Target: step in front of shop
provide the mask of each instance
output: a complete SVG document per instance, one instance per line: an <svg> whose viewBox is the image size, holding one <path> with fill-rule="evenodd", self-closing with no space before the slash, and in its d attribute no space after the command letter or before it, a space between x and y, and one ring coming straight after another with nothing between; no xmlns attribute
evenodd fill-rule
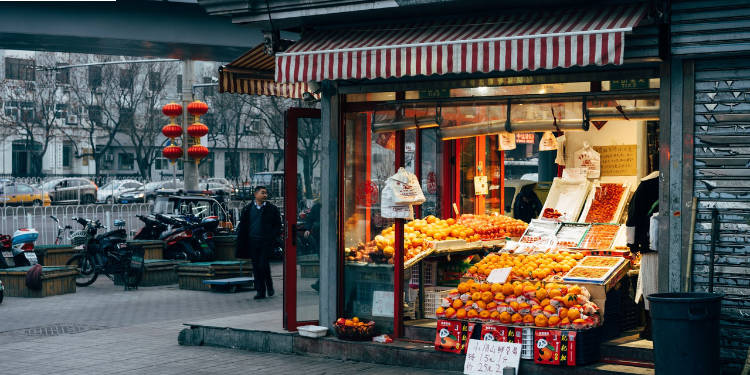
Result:
<svg viewBox="0 0 750 375"><path fill-rule="evenodd" d="M389 344L345 341L331 336L320 338L306 338L294 333L286 333L228 328L224 326L210 326L193 325L180 331L178 341L181 346L210 346L231 348L259 352L319 356L325 358L437 370L462 372L465 356L461 355L436 351L432 344L399 341ZM573 367L536 365L531 360L521 360L520 374L564 374L598 375L611 374L638 374L649 375L654 373L654 369L609 363L600 363L584 366Z"/></svg>

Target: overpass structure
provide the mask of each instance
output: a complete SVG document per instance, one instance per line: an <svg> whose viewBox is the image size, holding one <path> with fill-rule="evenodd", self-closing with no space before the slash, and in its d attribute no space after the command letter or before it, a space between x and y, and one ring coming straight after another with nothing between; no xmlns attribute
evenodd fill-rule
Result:
<svg viewBox="0 0 750 375"><path fill-rule="evenodd" d="M26 2L0 3L0 49L13 49L135 56L147 56L210 61L230 61L262 42L262 32L255 26L233 24L227 19L208 15L196 1L171 1L121 0L114 2L74 2L44 3Z"/></svg>

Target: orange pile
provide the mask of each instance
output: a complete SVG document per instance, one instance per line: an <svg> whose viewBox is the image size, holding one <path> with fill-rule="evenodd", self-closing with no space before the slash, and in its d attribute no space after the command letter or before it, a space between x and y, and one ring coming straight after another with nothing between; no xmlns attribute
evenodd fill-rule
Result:
<svg viewBox="0 0 750 375"><path fill-rule="evenodd" d="M563 251L555 254L549 253L528 255L504 253L492 253L488 255L476 264L469 268L465 276L480 279L484 279L495 269L511 267L512 269L510 276L511 280L542 280L551 275L562 275L568 271L578 263L576 262L584 257L581 253Z"/></svg>
<svg viewBox="0 0 750 375"><path fill-rule="evenodd" d="M436 315L441 318L492 321L508 324L543 327L584 329L594 327L600 324L599 307L589 300L590 295L586 289L578 286L553 283L536 283L516 281L512 283L498 284L478 283L471 280L459 284L457 289L451 290L449 296L441 300L441 304L436 310Z"/></svg>
<svg viewBox="0 0 750 375"><path fill-rule="evenodd" d="M515 219L502 215L479 215L465 214L458 219L458 223L466 226L472 229L479 235L482 240L490 240L503 239L507 237L520 237L527 228L528 224L520 220Z"/></svg>

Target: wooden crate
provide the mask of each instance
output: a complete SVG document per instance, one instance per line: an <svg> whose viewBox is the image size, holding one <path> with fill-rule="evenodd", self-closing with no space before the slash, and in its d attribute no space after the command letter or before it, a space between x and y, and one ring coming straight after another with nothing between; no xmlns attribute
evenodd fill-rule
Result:
<svg viewBox="0 0 750 375"><path fill-rule="evenodd" d="M75 249L70 245L40 245L35 247L35 252L37 255L39 262L44 266L65 266L69 259L79 251Z"/></svg>
<svg viewBox="0 0 750 375"><path fill-rule="evenodd" d="M27 288L25 284L26 274L30 267L17 267L0 270L0 279L2 279L5 286L5 295L11 297L43 297L76 292L75 278L78 272L71 266L55 267L43 267L42 276L42 286L41 290L32 290Z"/></svg>
<svg viewBox="0 0 750 375"><path fill-rule="evenodd" d="M214 236L215 250L215 258L217 261L230 260L238 260L235 256L236 252L237 236L235 235L226 235L222 236Z"/></svg>
<svg viewBox="0 0 750 375"><path fill-rule="evenodd" d="M249 261L216 261L212 262L185 263L177 265L177 270L178 284L180 289L208 291L211 286L203 284L203 280L212 279L219 279L244 276L253 277L252 266Z"/></svg>
<svg viewBox="0 0 750 375"><path fill-rule="evenodd" d="M160 240L131 240L127 241L127 245L139 246L144 249L144 260L148 260L150 259L157 260L161 260L164 258L163 254L164 246L164 242Z"/></svg>
<svg viewBox="0 0 750 375"><path fill-rule="evenodd" d="M155 286L175 284L178 283L178 278L176 269L179 264L186 263L188 261L180 260L148 259L144 261L144 273L139 286ZM115 275L114 282L115 285L123 285L122 281L118 275Z"/></svg>

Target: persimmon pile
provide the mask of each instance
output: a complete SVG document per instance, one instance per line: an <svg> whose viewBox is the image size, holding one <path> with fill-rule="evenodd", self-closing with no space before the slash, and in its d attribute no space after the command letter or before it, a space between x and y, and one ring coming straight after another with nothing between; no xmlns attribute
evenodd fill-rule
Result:
<svg viewBox="0 0 750 375"><path fill-rule="evenodd" d="M586 223L608 223L613 222L615 214L622 196L625 191L625 187L621 184L609 183L604 183L597 187L589 210L585 220Z"/></svg>
<svg viewBox="0 0 750 375"><path fill-rule="evenodd" d="M511 280L542 280L551 275L563 275L577 264L577 261L583 258L581 253L563 251L558 253L550 253L526 255L521 254L499 253L493 253L489 254L479 262L468 269L465 276L481 280L486 278L495 269L511 267L512 269L510 276Z"/></svg>
<svg viewBox="0 0 750 375"><path fill-rule="evenodd" d="M483 240L492 240L503 239L507 237L520 237L527 228L528 224L520 220L515 219L502 215L479 215L465 214L458 219L458 223L473 229L479 236Z"/></svg>
<svg viewBox="0 0 750 375"><path fill-rule="evenodd" d="M440 305L436 310L436 315L440 318L467 320L491 321L507 324L568 329L586 329L598 326L601 322L598 305L590 301L590 295L586 288L575 285L535 282L522 282L518 281L501 284L480 283L469 280L458 285L457 289L451 290L448 296L442 299Z"/></svg>

